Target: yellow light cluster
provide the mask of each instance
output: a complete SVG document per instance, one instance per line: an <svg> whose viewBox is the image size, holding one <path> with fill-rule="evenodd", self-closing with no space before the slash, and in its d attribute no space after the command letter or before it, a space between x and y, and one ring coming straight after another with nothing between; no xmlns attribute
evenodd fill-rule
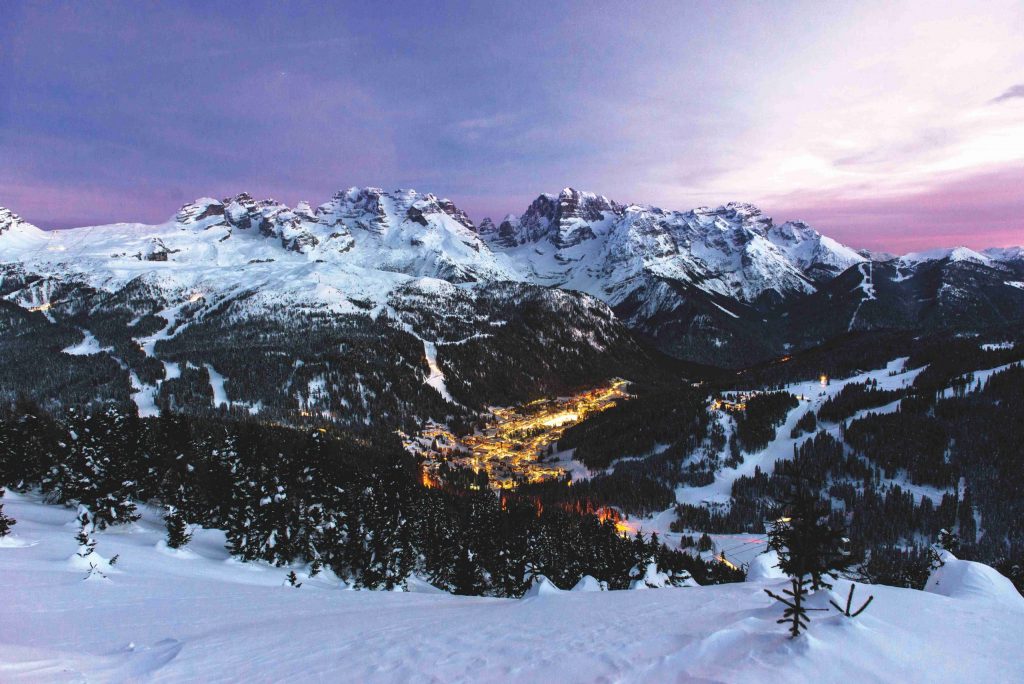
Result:
<svg viewBox="0 0 1024 684"><path fill-rule="evenodd" d="M436 467L430 461L445 457L456 463L472 468L475 472L486 471L492 486L497 489L513 489L521 482L537 483L564 477L565 472L562 468L538 462L539 458L568 428L581 422L594 413L604 411L626 396L626 381L616 379L605 386L564 398L535 400L520 407L496 407L491 409L491 418L483 430L459 439L440 426L432 425L420 432L418 444L436 445L440 448L427 448L422 452L431 468Z"/></svg>

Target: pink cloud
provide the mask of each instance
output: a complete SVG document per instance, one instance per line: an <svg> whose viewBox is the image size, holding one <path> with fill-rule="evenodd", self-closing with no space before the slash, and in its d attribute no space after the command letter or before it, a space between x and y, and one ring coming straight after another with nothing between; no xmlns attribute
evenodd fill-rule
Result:
<svg viewBox="0 0 1024 684"><path fill-rule="evenodd" d="M902 252L944 246L965 245L976 249L993 246L1021 245L1024 240L1024 168L1006 168L944 180L925 190L891 197L849 197L841 192L797 193L762 201L763 208L778 219L798 218L807 221L820 231L854 247Z"/></svg>

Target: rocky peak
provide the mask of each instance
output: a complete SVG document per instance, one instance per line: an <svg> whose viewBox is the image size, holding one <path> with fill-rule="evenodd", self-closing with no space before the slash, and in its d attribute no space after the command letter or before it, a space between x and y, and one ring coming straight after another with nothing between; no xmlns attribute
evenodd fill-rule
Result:
<svg viewBox="0 0 1024 684"><path fill-rule="evenodd" d="M183 205L174 218L175 222L184 225L194 225L206 220L221 216L221 221L211 221L210 225L223 223L223 218L225 211L224 203L213 198L206 197L200 198L190 203Z"/></svg>
<svg viewBox="0 0 1024 684"><path fill-rule="evenodd" d="M337 192L330 201L318 207L315 213L319 221L326 225L333 226L343 223L349 226L378 234L384 232L387 225L387 218L382 199L385 193L382 189L374 187L359 188L352 187L347 190Z"/></svg>
<svg viewBox="0 0 1024 684"><path fill-rule="evenodd" d="M0 206L0 235L12 229L24 226L32 226L23 220L20 216L9 209Z"/></svg>
<svg viewBox="0 0 1024 684"><path fill-rule="evenodd" d="M498 228L490 217L486 217L477 225L476 232L483 237L493 236L497 233Z"/></svg>
<svg viewBox="0 0 1024 684"><path fill-rule="evenodd" d="M472 231L476 230L474 224L467 214L456 206L450 199L442 199L437 201L437 204L440 209L462 225Z"/></svg>
<svg viewBox="0 0 1024 684"><path fill-rule="evenodd" d="M472 233L476 233L475 225L465 212L460 209L449 199L439 199L432 194L420 195L414 191L407 191L407 197L413 200L406 211L406 217L425 226L429 225L428 217L432 215L444 214ZM403 206L404 202L396 201L396 208Z"/></svg>
<svg viewBox="0 0 1024 684"><path fill-rule="evenodd" d="M606 213L623 214L625 209L604 197L566 187L557 195L541 194L519 218L510 215L504 219L498 228L495 242L504 248L547 239L560 249L575 246L586 240L594 239L595 235L590 224L603 220Z"/></svg>

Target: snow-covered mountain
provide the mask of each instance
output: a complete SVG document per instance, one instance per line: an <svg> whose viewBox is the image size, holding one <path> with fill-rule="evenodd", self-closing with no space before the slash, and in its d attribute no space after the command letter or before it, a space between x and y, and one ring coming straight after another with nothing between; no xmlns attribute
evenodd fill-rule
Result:
<svg viewBox="0 0 1024 684"><path fill-rule="evenodd" d="M294 208L244 195L225 200L203 198L185 206L162 225L120 224L45 232L4 211L0 249L0 313L8 318L0 339L10 363L0 363L0 392L14 392L18 384L37 388L40 397L80 402L92 395L134 401L145 415L167 406L196 411L219 406L289 420L296 415L328 417L350 426L459 413L488 401L508 401L597 381L643 367L650 359L605 304L583 293L547 289L517 279L479 237L471 221L449 201L410 191L389 192L368 188L341 192L315 209L304 203ZM46 364L44 378L26 379L24 368ZM488 375L516 378L495 386Z"/></svg>
<svg viewBox="0 0 1024 684"><path fill-rule="evenodd" d="M489 220L481 233L494 249L508 258L511 268L528 280L590 292L615 306L640 289L665 280L691 285L710 295L727 297L749 303L767 295L784 296L814 291L814 280L833 276L865 258L799 222L776 225L753 205L733 203L716 209L700 208L685 212L669 212L653 207L634 205L623 206L600 196L567 188L557 195L540 195L521 217L507 216L496 229Z"/></svg>
<svg viewBox="0 0 1024 684"><path fill-rule="evenodd" d="M73 316L88 298L123 291L147 301L133 312L173 318L188 299L243 319L284 311L289 315L360 316L405 325L395 314L413 289L433 294L414 297L434 332L458 329L464 337L475 333L481 308L496 304L480 293L502 292L520 302L515 286L491 287L498 282L584 293L609 305L620 321L667 353L684 359L725 366L741 366L824 341L832 333L883 326L914 327L926 319L942 326L957 322L956 302L970 301L972 325L1023 317L1024 260L1018 248L977 252L964 248L918 253L890 259L856 251L797 221L777 224L752 205L736 203L681 212L618 202L568 187L557 194L541 194L522 215L476 224L450 201L407 189L350 188L315 208L305 201L293 207L243 194L223 200L204 198L188 204L163 225L119 224L42 232L8 210L0 210L0 264L5 280L0 296L24 308L44 308L50 316ZM596 325L594 302L582 304L589 321L562 320L567 331ZM872 273L873 299L860 285ZM171 335L174 322L147 337ZM543 307L552 312L566 303L564 297ZM914 304L930 298L940 303L932 307Z"/></svg>

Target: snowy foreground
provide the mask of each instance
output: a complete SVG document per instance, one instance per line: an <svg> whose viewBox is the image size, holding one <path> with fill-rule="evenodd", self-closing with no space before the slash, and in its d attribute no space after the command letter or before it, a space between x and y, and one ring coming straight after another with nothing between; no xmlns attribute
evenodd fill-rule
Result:
<svg viewBox="0 0 1024 684"><path fill-rule="evenodd" d="M199 531L186 551L171 552L160 544L164 531L151 510L136 526L99 533L96 551L101 557L121 556L106 577L85 580L76 553L74 511L8 492L4 511L18 520L13 535L0 542L0 681L332 681L717 682L1024 681L1024 600L999 576L984 566L951 559L931 582L933 593L885 587L858 587L857 598L876 595L870 608L854 621L832 613L816 613L809 634L791 642L776 621L782 611L761 589L782 584L765 562L754 562L756 580L734 585L641 591L545 593L521 600L449 596L418 582L411 593L345 591L336 579L320 576L295 589L284 584L287 569L228 560L220 532ZM849 583L839 582L835 590L844 595ZM818 595L813 605L826 605L827 596Z"/></svg>

